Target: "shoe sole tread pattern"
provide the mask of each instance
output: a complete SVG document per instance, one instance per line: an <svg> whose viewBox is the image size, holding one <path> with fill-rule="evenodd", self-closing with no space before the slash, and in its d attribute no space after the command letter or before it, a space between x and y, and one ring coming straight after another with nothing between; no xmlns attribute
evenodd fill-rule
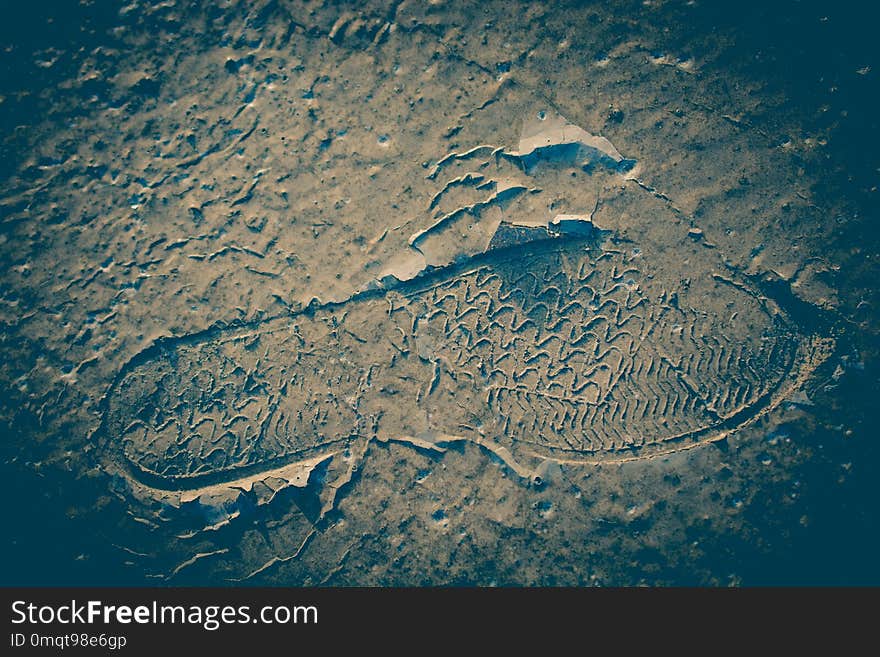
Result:
<svg viewBox="0 0 880 657"><path fill-rule="evenodd" d="M649 257L575 238L501 249L385 290L370 290L341 303L317 304L292 315L160 341L125 366L105 398L104 429L109 454L131 477L154 489L183 490L238 480L336 450L359 439L415 436L423 445L457 436L518 456L586 463L651 457L720 438L773 408L808 375L828 350L827 341L804 336L774 303L740 283L710 275L670 284L652 270Z"/></svg>

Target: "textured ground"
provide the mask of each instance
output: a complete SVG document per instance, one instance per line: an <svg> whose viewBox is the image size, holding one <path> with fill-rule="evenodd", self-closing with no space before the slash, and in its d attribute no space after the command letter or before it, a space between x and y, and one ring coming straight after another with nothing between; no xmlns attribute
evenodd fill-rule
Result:
<svg viewBox="0 0 880 657"><path fill-rule="evenodd" d="M677 2L589 4L427 3L232 2L212 10L178 2L33 9L4 37L0 209L3 477L11 504L3 582L362 584L714 584L876 582L876 432L871 402L878 391L877 234L876 66L853 12L800 5L777 12ZM562 142L532 153L527 138L564 134Z"/></svg>

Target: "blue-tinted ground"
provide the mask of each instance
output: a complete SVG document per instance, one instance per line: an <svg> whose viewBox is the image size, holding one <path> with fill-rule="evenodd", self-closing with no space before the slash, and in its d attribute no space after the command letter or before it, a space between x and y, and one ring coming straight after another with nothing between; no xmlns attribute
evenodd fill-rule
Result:
<svg viewBox="0 0 880 657"><path fill-rule="evenodd" d="M6 506L0 572L1 584L222 584L258 572L249 582L274 584L477 585L791 585L880 584L877 401L880 397L880 276L878 74L874 15L859 2L699 3L553 3L527 25L511 18L507 3L461 3L429 13L411 35L440 42L435 59L458 57L490 75L511 74L518 84L563 107L591 130L650 154L639 159L671 173L651 180L717 243L718 253L790 314L804 332L835 338L836 352L804 385L805 392L741 434L678 458L555 481L541 490L511 482L483 452L462 446L439 459L394 446L374 446L328 519L316 520L316 502L309 493L281 494L269 508L245 509L219 530L181 539L190 525L161 503L135 496L106 470L94 436L103 397L117 372L150 334L186 334L232 314L238 303L258 309L261 281L240 297L205 292L205 310L176 305L171 284L137 292L144 297L113 316L83 275L84 260L126 259L128 232L102 234L101 217L123 205L148 207L151 187L138 183L112 197L102 182L139 179L138 157L152 132L180 142L193 127L169 98L203 93L209 106L213 88L259 67L265 33L281 34L275 52L300 38L328 46L326 57L354 57L374 46L357 29L331 30L348 8L329 3L242 3L224 12L192 6L153 11L149 4L93 3L31 3L6 9L0 39L0 293L4 306L0 329L0 479ZM218 180L195 200L118 219L155 226L182 207L195 233L210 232L213 202L236 177L253 178L244 168ZM298 276L360 256L336 253L321 240L322 223L313 223L315 245L302 243ZM218 59L223 82L205 78L181 56L202 51ZM390 9L365 7L364 18L403 24L406 6ZM130 131L130 155L119 160L109 122ZM281 74L272 83L300 103L312 100L310 90L287 88ZM309 65L292 56L278 68L309 79ZM640 122L675 127L671 141L642 129ZM262 217L258 199L243 201L242 221ZM765 154L788 167L777 181L772 165L755 165ZM335 132L317 134L316 154L330 149ZM263 130L280 122L267 107L260 116ZM666 170L684 149L697 157ZM101 357L79 369L88 348ZM315 112L335 110L329 94ZM459 80L441 81L454 97ZM108 287L127 289L123 274ZM346 159L332 160L344 176Z"/></svg>

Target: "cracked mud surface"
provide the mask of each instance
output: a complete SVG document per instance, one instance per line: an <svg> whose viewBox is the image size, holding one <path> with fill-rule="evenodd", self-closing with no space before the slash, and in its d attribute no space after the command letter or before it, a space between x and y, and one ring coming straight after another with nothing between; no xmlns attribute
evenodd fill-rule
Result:
<svg viewBox="0 0 880 657"><path fill-rule="evenodd" d="M877 388L876 238L869 225L876 213L877 151L862 141L874 64L855 47L824 67L823 94L804 97L800 84L779 79L760 57L781 56L783 41L721 11L685 3L531 6L519 16L489 4L252 2L211 10L175 3L79 8L70 24L33 37L7 35L0 248L5 265L2 281L4 470L7 487L23 502L4 548L30 565L4 577L10 581L326 584L728 584L878 581L867 556L876 544L876 432L870 401ZM842 19L806 11L799 19L813 31ZM65 16L37 11L21 20L38 26ZM843 543L857 556L842 564Z"/></svg>

